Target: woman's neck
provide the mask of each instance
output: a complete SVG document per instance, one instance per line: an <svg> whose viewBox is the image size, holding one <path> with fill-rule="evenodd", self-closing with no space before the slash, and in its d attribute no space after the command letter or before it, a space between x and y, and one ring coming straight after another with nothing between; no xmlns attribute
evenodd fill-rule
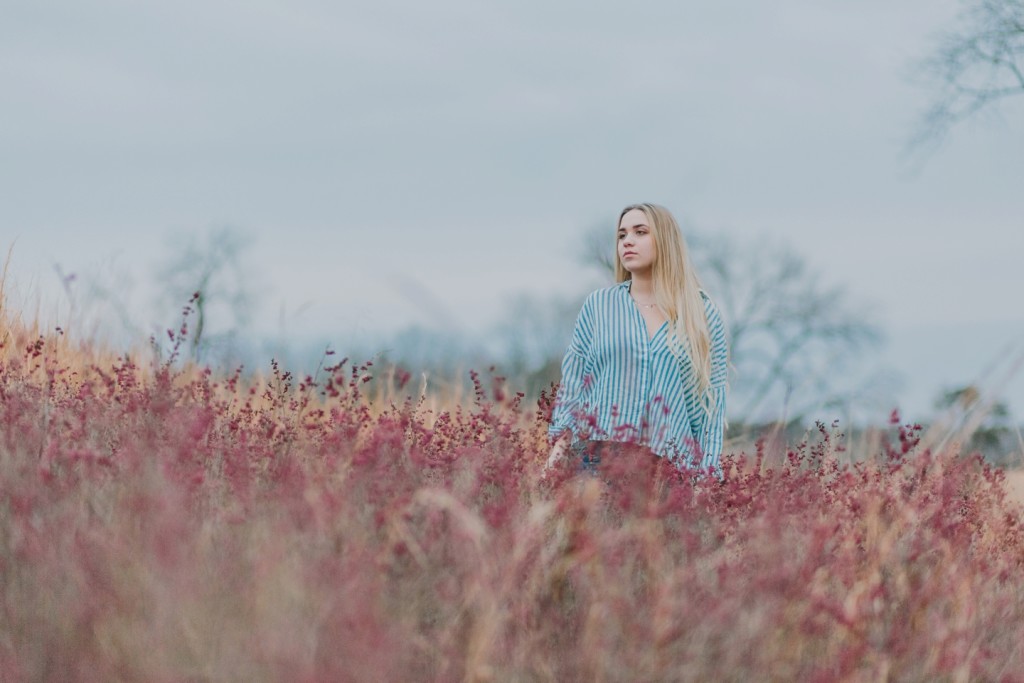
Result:
<svg viewBox="0 0 1024 683"><path fill-rule="evenodd" d="M654 288L653 281L649 273L645 274L632 274L631 279L630 292L636 298L649 299L653 299L654 295Z"/></svg>

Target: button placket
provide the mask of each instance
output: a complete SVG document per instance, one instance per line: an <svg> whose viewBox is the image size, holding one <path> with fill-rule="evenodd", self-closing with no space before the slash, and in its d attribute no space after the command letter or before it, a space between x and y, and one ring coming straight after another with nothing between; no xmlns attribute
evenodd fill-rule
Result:
<svg viewBox="0 0 1024 683"><path fill-rule="evenodd" d="M635 425L638 436L641 441L646 441L650 424L648 417L650 407L649 400L652 345L653 340L649 335L646 321L630 296L629 303L633 313L635 323L634 327L635 345L639 352L640 378L640 388L635 407L636 415Z"/></svg>

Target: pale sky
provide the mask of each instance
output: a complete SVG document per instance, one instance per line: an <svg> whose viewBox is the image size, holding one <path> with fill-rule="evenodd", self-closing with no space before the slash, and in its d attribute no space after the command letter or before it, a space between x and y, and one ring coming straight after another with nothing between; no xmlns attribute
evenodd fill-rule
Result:
<svg viewBox="0 0 1024 683"><path fill-rule="evenodd" d="M467 336L491 327L516 291L572 293L592 283L576 259L581 231L604 220L612 230L620 206L637 201L662 202L693 228L748 238L766 235L785 241L876 313L890 339L886 361L909 372L899 403L920 410L941 386L971 381L1007 343L1024 341L1024 269L1018 266L1024 247L1024 96L952 131L949 141L918 169L900 154L930 93L912 82L915 61L925 56L939 31L953 26L959 4L949 0L840 3L801 1L692 3L664 0L618 3L527 1L508 4L461 1L356 3L189 0L160 5L123 0L0 2L0 248L15 244L9 280L15 295L53 309L62 295L55 269L114 282L133 314L145 319L159 284L153 275L173 240L228 224L247 236L259 294L255 325L263 331L361 340L414 324L436 325L438 309ZM1009 389L1016 412L1024 412L1024 381L1016 378Z"/></svg>

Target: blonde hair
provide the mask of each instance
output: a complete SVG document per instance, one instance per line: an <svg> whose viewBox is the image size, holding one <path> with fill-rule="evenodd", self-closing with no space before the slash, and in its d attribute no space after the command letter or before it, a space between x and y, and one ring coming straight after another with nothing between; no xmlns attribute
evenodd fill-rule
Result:
<svg viewBox="0 0 1024 683"><path fill-rule="evenodd" d="M709 411L714 408L703 398L711 385L711 341L700 282L690 262L687 246L677 222L667 208L655 204L643 203L627 206L621 211L616 226L616 235L623 216L631 210L639 210L646 216L656 248L656 257L652 266L652 277L656 303L670 321L669 348L680 362L688 352L693 370L691 387L705 410ZM631 279L632 275L623 265L620 258L615 258L615 281L620 283Z"/></svg>

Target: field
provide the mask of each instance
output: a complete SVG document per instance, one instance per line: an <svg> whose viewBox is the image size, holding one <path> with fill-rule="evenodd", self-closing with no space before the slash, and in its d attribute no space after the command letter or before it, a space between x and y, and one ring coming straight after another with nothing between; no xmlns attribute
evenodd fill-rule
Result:
<svg viewBox="0 0 1024 683"><path fill-rule="evenodd" d="M543 473L550 397L528 405L499 376L476 376L476 395L457 404L438 396L416 396L405 373L329 356L317 377L293 377L283 368L223 375L145 350L118 354L10 319L0 322L0 681L1024 681L1024 536L1021 529L1022 476L989 467L977 456L924 449L918 427L893 422L872 457L851 458L837 429L826 425L803 444L753 448L726 457L724 481L676 470L626 448L596 476L580 475L572 464Z"/></svg>

